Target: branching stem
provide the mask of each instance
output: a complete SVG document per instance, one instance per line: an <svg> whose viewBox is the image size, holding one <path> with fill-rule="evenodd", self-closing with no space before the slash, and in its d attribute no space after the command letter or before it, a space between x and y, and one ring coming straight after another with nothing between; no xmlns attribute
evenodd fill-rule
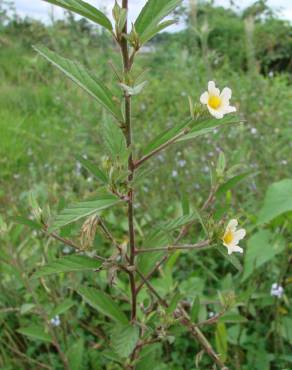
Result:
<svg viewBox="0 0 292 370"><path fill-rule="evenodd" d="M132 187L130 187L128 193L128 227L130 251L129 262L131 266L135 266L135 242L134 219L133 200L134 202L134 192ZM131 116L131 98L128 94L124 94L125 123L125 134L127 145L129 148L132 143ZM124 77L126 80L131 69L133 62L133 58L130 58L129 53L128 42L126 38L123 36L120 43L123 59ZM129 271L129 277L131 289L131 297L132 301L131 308L131 317L132 321L136 321L136 311L137 303L136 296L135 275L135 271ZM134 172L135 170L132 153L128 157L128 172L129 170L128 181L130 185L134 177ZM122 0L122 7L128 12L128 0ZM123 34L127 35L127 20L123 30Z"/></svg>
<svg viewBox="0 0 292 370"><path fill-rule="evenodd" d="M135 253L137 254L144 253L148 253L164 251L169 251L167 252L178 250L185 250L202 249L210 246L210 240L204 240L206 241L202 241L195 244L174 245L172 245L164 247L150 248L146 248L136 249Z"/></svg>
<svg viewBox="0 0 292 370"><path fill-rule="evenodd" d="M185 135L189 132L189 128L185 128L178 134L171 139L166 142L146 155L144 156L139 160L134 163L135 168L136 168L140 167L143 163L169 146L174 143L179 139Z"/></svg>

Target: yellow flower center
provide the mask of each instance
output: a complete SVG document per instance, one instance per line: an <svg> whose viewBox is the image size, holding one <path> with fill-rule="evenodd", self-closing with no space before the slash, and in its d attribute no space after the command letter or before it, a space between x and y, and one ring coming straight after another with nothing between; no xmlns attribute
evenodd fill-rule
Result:
<svg viewBox="0 0 292 370"><path fill-rule="evenodd" d="M232 242L233 238L233 234L231 230L228 230L225 234L223 238L224 243L228 245L229 244Z"/></svg>
<svg viewBox="0 0 292 370"><path fill-rule="evenodd" d="M210 96L208 100L208 104L211 108L216 109L220 107L221 103L221 98L218 96Z"/></svg>

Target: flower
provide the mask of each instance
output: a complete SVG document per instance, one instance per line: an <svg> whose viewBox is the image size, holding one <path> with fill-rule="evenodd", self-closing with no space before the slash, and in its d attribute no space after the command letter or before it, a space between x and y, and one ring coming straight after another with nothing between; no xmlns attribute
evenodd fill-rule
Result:
<svg viewBox="0 0 292 370"><path fill-rule="evenodd" d="M231 219L233 220L230 220L227 226L224 234L222 238L223 242L223 245L227 247L228 252L229 256L232 252L236 252L243 253L243 249L242 248L238 246L238 242L245 237L246 233L245 229L242 229L236 230L238 223L239 222L235 219Z"/></svg>
<svg viewBox="0 0 292 370"><path fill-rule="evenodd" d="M57 327L58 325L59 327L61 322L59 316L60 315L56 315L55 317L50 320L51 325Z"/></svg>
<svg viewBox="0 0 292 370"><path fill-rule="evenodd" d="M223 118L224 115L236 111L236 107L230 106L229 101L232 95L232 90L226 86L222 91L220 95L220 90L215 86L215 81L209 81L208 86L208 90L201 95L200 100L202 104L206 105L211 115L218 119Z"/></svg>
<svg viewBox="0 0 292 370"><path fill-rule="evenodd" d="M282 286L276 283L273 283L272 285L270 294L273 296L280 298L283 296L284 292L284 290Z"/></svg>

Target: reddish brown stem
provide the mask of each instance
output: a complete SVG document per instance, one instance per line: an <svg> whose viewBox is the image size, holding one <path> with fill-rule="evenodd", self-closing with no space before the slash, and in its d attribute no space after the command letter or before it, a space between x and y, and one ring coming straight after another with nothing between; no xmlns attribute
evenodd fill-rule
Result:
<svg viewBox="0 0 292 370"><path fill-rule="evenodd" d="M128 220L130 253L129 262L131 266L135 266L135 242L134 219L134 212L133 208L134 194L132 187L130 187L128 193ZM130 147L132 142L131 119L131 98L128 94L124 94L125 118L125 134L127 146ZM126 38L122 36L121 43L121 49L123 58L124 76L126 80L130 71L133 62L134 61L130 60L129 53L128 42ZM130 283L132 303L131 306L131 318L133 322L136 318L136 309L137 303L136 296L135 275L135 271L128 271ZM133 181L135 168L134 166L132 153L130 153L128 161L128 166L129 174L128 179L129 185ZM122 7L128 12L128 0L122 0ZM127 34L127 20L123 30L123 34Z"/></svg>

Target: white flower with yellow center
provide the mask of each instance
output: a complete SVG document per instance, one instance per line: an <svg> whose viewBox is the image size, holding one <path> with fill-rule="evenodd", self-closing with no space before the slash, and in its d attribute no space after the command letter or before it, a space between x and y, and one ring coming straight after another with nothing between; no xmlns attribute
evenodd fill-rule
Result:
<svg viewBox="0 0 292 370"><path fill-rule="evenodd" d="M242 248L238 246L239 241L245 237L246 233L245 229L241 229L237 230L238 221L235 219L231 219L233 220L230 220L227 226L224 234L222 238L224 246L226 246L228 251L229 256L230 255L234 252L244 253Z"/></svg>
<svg viewBox="0 0 292 370"><path fill-rule="evenodd" d="M229 101L232 95L232 90L226 86L221 92L216 86L214 81L209 81L208 86L208 90L201 95L200 100L202 104L206 105L211 115L218 119L222 119L225 114L231 113L236 111L236 108L230 105Z"/></svg>

